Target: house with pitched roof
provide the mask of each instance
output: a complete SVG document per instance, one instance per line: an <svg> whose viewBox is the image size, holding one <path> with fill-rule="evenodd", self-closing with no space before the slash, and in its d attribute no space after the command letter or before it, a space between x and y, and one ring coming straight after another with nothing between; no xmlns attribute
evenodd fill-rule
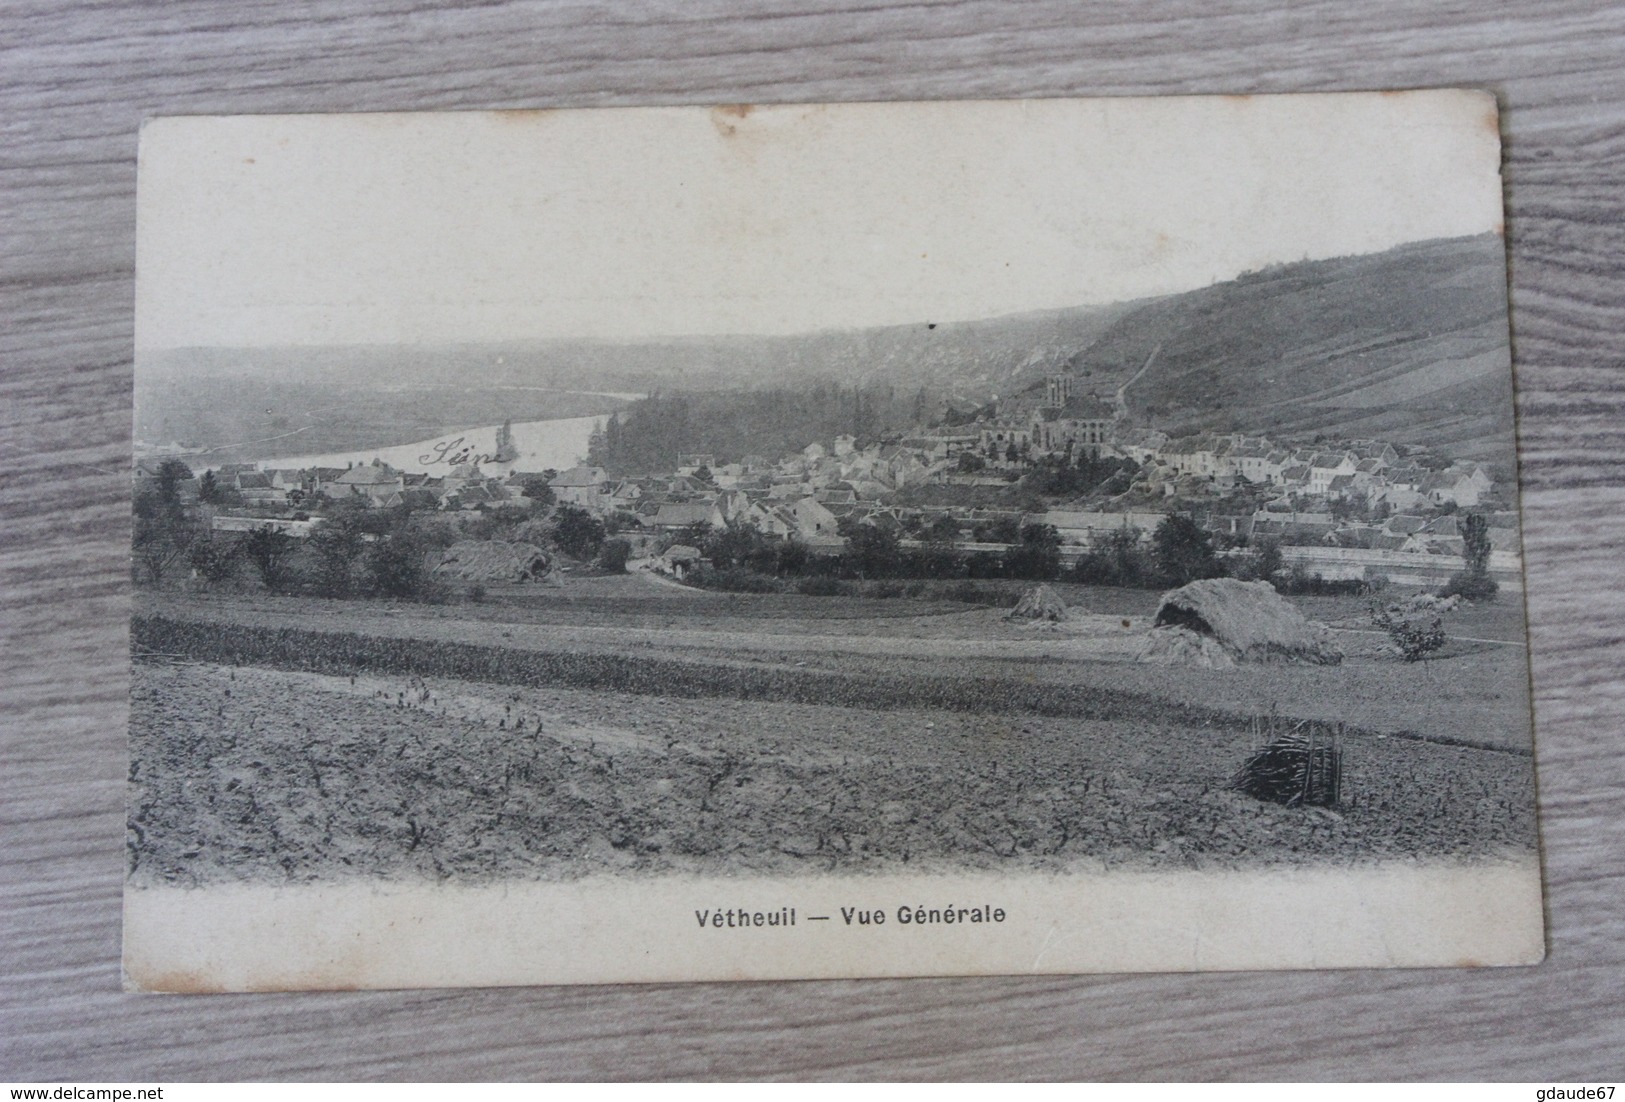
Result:
<svg viewBox="0 0 1625 1102"><path fill-rule="evenodd" d="M794 521L797 536L807 541L825 541L838 538L838 517L815 498L808 496L788 502L781 508Z"/></svg>
<svg viewBox="0 0 1625 1102"><path fill-rule="evenodd" d="M603 486L608 480L607 472L603 468L583 465L568 469L554 477L548 484L559 503L573 505L597 514L603 507L602 495Z"/></svg>
<svg viewBox="0 0 1625 1102"><path fill-rule="evenodd" d="M1358 460L1349 452L1323 452L1314 456L1309 465L1308 491L1312 494L1325 494L1329 492L1333 480L1338 477L1354 474L1358 467Z"/></svg>
<svg viewBox="0 0 1625 1102"><path fill-rule="evenodd" d="M287 499L286 492L273 486L270 476L264 473L255 471L239 472L232 483L246 505L275 505L284 504Z"/></svg>
<svg viewBox="0 0 1625 1102"><path fill-rule="evenodd" d="M328 484L325 490L328 496L340 499L357 495L373 506L385 506L391 497L400 493L406 488L403 474L379 460L375 459L369 463L351 467Z"/></svg>
<svg viewBox="0 0 1625 1102"><path fill-rule="evenodd" d="M688 502L669 502L662 504L652 518L644 522L655 528L668 531L684 529L701 524L717 529L726 528L727 521L715 500Z"/></svg>

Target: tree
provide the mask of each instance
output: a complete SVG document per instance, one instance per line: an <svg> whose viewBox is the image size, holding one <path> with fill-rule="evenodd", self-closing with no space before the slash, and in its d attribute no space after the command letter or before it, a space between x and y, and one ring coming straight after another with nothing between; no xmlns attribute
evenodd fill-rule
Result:
<svg viewBox="0 0 1625 1102"><path fill-rule="evenodd" d="M673 543L685 545L703 549L714 536L718 530L707 521L696 521L681 529Z"/></svg>
<svg viewBox="0 0 1625 1102"><path fill-rule="evenodd" d="M418 597L427 575L423 560L423 552L410 530L399 528L367 548L366 562L367 588L380 597Z"/></svg>
<svg viewBox="0 0 1625 1102"><path fill-rule="evenodd" d="M697 545L717 569L721 570L744 565L756 557L764 538L754 527L736 522L722 529L709 529L706 538Z"/></svg>
<svg viewBox="0 0 1625 1102"><path fill-rule="evenodd" d="M1331 499L1328 508L1329 513L1334 520L1344 522L1359 518L1364 515L1363 503L1357 502L1353 498L1340 496Z"/></svg>
<svg viewBox="0 0 1625 1102"><path fill-rule="evenodd" d="M354 565L361 555L363 545L359 528L347 517L338 517L311 534L309 544L316 561L315 581L318 592L331 597L345 597L352 589Z"/></svg>
<svg viewBox="0 0 1625 1102"><path fill-rule="evenodd" d="M179 483L192 479L193 473L185 463L177 459L171 458L162 461L156 472L156 480L158 495L163 501L171 503L178 501Z"/></svg>
<svg viewBox="0 0 1625 1102"><path fill-rule="evenodd" d="M242 544L242 552L254 565L267 589L277 590L287 582L288 564L296 545L296 540L268 524L249 532Z"/></svg>
<svg viewBox="0 0 1625 1102"><path fill-rule="evenodd" d="M191 477L191 473L184 463L171 459L160 464L154 483L136 494L133 504L134 522L132 548L135 561L146 581L154 585L161 584L165 570L187 552L198 533L179 500L179 483Z"/></svg>
<svg viewBox="0 0 1625 1102"><path fill-rule="evenodd" d="M1461 527L1462 536L1464 543L1464 560L1467 571L1470 575L1482 576L1488 574L1488 565L1491 552L1491 542L1488 529L1487 519L1481 512L1464 516Z"/></svg>
<svg viewBox="0 0 1625 1102"><path fill-rule="evenodd" d="M1019 541L1004 553L1004 573L1010 577L1038 580L1050 580L1055 578L1059 571L1061 540L1056 527L1046 524L1031 524L1021 528Z"/></svg>
<svg viewBox="0 0 1625 1102"><path fill-rule="evenodd" d="M552 540L559 549L579 560L588 561L595 557L605 536L604 525L586 510L575 506L565 505L559 507L554 515L551 532Z"/></svg>
<svg viewBox="0 0 1625 1102"><path fill-rule="evenodd" d="M203 538L192 541L187 553L188 562L200 577L211 583L219 583L228 580L235 572L239 563L239 549L236 543L226 539Z"/></svg>
<svg viewBox="0 0 1625 1102"><path fill-rule="evenodd" d="M947 544L952 545L959 537L959 528L957 523L950 514L942 513L935 516L929 525L922 530L922 539L928 543Z"/></svg>
<svg viewBox="0 0 1625 1102"><path fill-rule="evenodd" d="M1275 575L1282 570L1284 563L1279 541L1273 537L1264 537L1259 540L1250 553L1244 556L1236 575L1244 580L1260 580L1273 582Z"/></svg>
<svg viewBox="0 0 1625 1102"><path fill-rule="evenodd" d="M792 536L785 539L776 549L776 572L781 575L798 575L804 572L811 558L810 550L804 542Z"/></svg>
<svg viewBox="0 0 1625 1102"><path fill-rule="evenodd" d="M548 508L556 503L556 494L550 486L548 477L544 475L527 475L521 480L522 496L542 508Z"/></svg>
<svg viewBox="0 0 1625 1102"><path fill-rule="evenodd" d="M1222 576L1224 570L1213 551L1211 534L1204 530L1187 514L1169 514L1158 526L1153 535L1153 556L1158 570L1170 584L1183 585L1198 579Z"/></svg>
<svg viewBox="0 0 1625 1102"><path fill-rule="evenodd" d="M960 473L969 474L978 472L986 468L986 461L970 450L959 453L957 460L957 469Z"/></svg>
<svg viewBox="0 0 1625 1102"><path fill-rule="evenodd" d="M626 566L631 554L631 543L623 538L612 538L604 541L601 545L599 556L599 567L609 573L626 573Z"/></svg>
<svg viewBox="0 0 1625 1102"><path fill-rule="evenodd" d="M1459 595L1471 600L1491 600L1498 591L1498 585L1489 574L1488 565L1492 547L1486 517L1479 512L1463 516L1460 527L1464 548L1464 570L1453 575L1440 592L1441 596Z"/></svg>
<svg viewBox="0 0 1625 1102"><path fill-rule="evenodd" d="M1079 559L1073 571L1073 578L1080 583L1129 587L1138 587L1148 583L1150 572L1146 554L1141 546L1143 530L1133 526L1126 526L1109 531L1093 549Z"/></svg>
<svg viewBox="0 0 1625 1102"><path fill-rule="evenodd" d="M891 531L872 525L859 524L851 528L846 540L846 548L843 556L847 569L861 578L878 578L895 576L900 562L898 539Z"/></svg>
<svg viewBox="0 0 1625 1102"><path fill-rule="evenodd" d="M1136 526L1125 526L1109 533L1102 543L1119 586L1138 586L1146 583L1149 571L1145 553L1142 548L1143 530Z"/></svg>

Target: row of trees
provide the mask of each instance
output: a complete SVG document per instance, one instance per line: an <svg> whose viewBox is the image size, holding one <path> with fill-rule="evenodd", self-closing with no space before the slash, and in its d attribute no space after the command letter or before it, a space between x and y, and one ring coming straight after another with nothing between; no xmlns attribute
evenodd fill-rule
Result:
<svg viewBox="0 0 1625 1102"><path fill-rule="evenodd" d="M185 559L198 577L211 584L226 584L245 572L253 575L268 591L306 590L327 597L367 596L425 600L440 595L430 576L428 557L439 542L432 533L406 513L390 518L384 531L370 531L350 515L319 528L303 541L267 525L244 534L198 533L190 542Z"/></svg>
<svg viewBox="0 0 1625 1102"><path fill-rule="evenodd" d="M1118 529L1068 569L1063 567L1060 534L1048 524L1018 525L1012 520L985 535L1009 537L996 541L1010 544L1004 551L963 551L947 539L926 537L918 546L903 546L895 531L862 523L843 522L840 531L846 543L840 554L818 554L799 541L769 539L753 528L737 524L724 529L695 528L679 538L698 547L712 565L711 575L700 574L700 584L746 585L739 571L774 577L823 576L860 580L899 579L1007 578L1040 581L1067 580L1091 584L1133 587L1168 587L1232 572L1214 550L1212 536L1187 516L1171 515L1158 525L1148 547L1139 528ZM1279 547L1265 545L1232 565L1244 576L1267 577L1281 567Z"/></svg>
<svg viewBox="0 0 1625 1102"><path fill-rule="evenodd" d="M702 452L735 458L754 453L777 460L815 441L828 441L844 433L865 441L924 419L924 394L901 394L889 386L845 386L817 382L802 388L785 387L745 391L685 392L642 399L608 420L590 443L589 462L616 472L674 470L680 454Z"/></svg>
<svg viewBox="0 0 1625 1102"><path fill-rule="evenodd" d="M179 484L191 476L180 463L161 468L156 478L136 495L133 544L136 581L155 587L182 569L212 586L252 579L273 592L303 592L332 597L364 596L409 599L434 599L444 596L444 588L430 576L434 553L461 539L524 540L616 572L624 571L632 546L624 539L610 538L603 522L582 509L565 505L545 513L542 496L480 513L448 515L407 505L388 509L368 508L360 500L336 503L308 538L298 539L269 524L242 534L211 531L205 511L188 508L179 497Z"/></svg>
<svg viewBox="0 0 1625 1102"><path fill-rule="evenodd" d="M1220 557L1213 536L1188 515L1172 514L1161 520L1148 542L1140 528L1115 529L1068 567L1062 565L1060 536L1053 526L1000 521L976 532L978 539L1009 544L1002 552L963 550L944 532L926 528L917 544L905 547L893 530L844 521L840 530L846 544L839 554L815 553L800 541L768 539L750 527L734 526L721 530L698 528L684 534L682 541L697 546L711 563L711 570L696 575L699 585L752 589L751 577L821 577L859 580L998 579L1055 581L1128 588L1171 588L1201 579L1220 577L1268 581L1284 592L1309 595L1333 595L1366 592L1383 581L1324 579L1300 566L1287 570L1279 542L1263 539L1243 551ZM1490 542L1486 518L1474 513L1463 519L1466 568L1452 577L1440 595L1459 594L1473 600L1493 599L1498 588L1488 572Z"/></svg>

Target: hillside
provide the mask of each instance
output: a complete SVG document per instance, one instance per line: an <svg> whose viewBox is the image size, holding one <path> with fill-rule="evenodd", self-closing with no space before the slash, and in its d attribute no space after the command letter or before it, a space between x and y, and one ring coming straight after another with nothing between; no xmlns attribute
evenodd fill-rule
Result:
<svg viewBox="0 0 1625 1102"><path fill-rule="evenodd" d="M1150 366L1124 395L1133 419L1172 432L1202 429L1262 431L1277 436L1377 437L1397 443L1424 444L1457 456L1507 463L1511 458L1513 417L1502 240L1489 236L1417 243L1374 255L1285 265L1198 290L1138 304L1111 323L1082 360L1108 375L1136 369L1156 350Z"/></svg>

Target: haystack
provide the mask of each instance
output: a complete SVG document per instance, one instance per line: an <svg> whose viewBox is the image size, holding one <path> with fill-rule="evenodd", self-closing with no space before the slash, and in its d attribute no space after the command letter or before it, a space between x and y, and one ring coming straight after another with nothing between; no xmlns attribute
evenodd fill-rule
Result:
<svg viewBox="0 0 1625 1102"><path fill-rule="evenodd" d="M442 554L432 573L437 576L475 583L503 583L541 579L549 573L551 565L548 555L536 544L493 540L462 540L455 543Z"/></svg>
<svg viewBox="0 0 1625 1102"><path fill-rule="evenodd" d="M1169 626L1155 629L1149 633L1136 657L1140 662L1219 669L1232 668L1236 663L1234 656L1212 637L1183 627Z"/></svg>
<svg viewBox="0 0 1625 1102"><path fill-rule="evenodd" d="M1046 585L1039 585L1026 591L1016 606L1007 614L1006 619L1013 621L1019 620L1060 622L1069 619L1067 607L1062 599Z"/></svg>
<svg viewBox="0 0 1625 1102"><path fill-rule="evenodd" d="M1197 581L1163 595L1153 626L1139 657L1145 661L1214 666L1230 664L1219 656L1220 652L1231 661L1254 662L1284 661L1317 664L1337 664L1343 656L1329 641L1324 625L1309 622L1267 582L1242 582L1230 578Z"/></svg>

